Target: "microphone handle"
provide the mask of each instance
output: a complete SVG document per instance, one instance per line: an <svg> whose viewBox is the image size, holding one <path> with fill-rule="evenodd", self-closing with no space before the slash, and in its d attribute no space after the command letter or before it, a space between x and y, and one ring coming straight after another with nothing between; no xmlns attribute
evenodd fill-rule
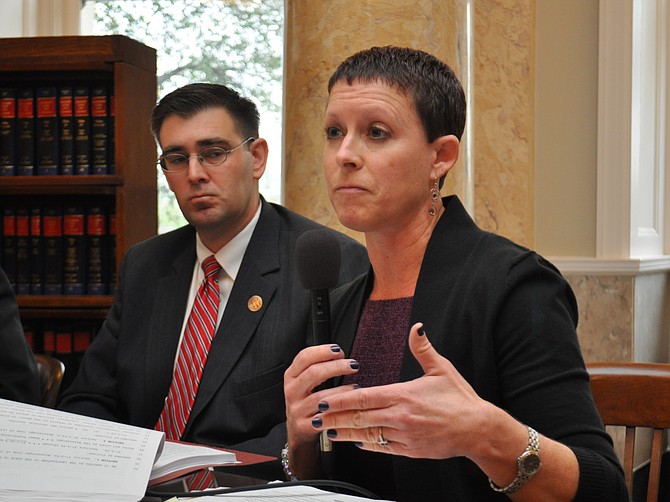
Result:
<svg viewBox="0 0 670 502"><path fill-rule="evenodd" d="M330 326L330 308L329 293L328 289L316 289L311 291L311 299L313 330L313 344L318 345L330 343L331 339Z"/></svg>
<svg viewBox="0 0 670 502"><path fill-rule="evenodd" d="M329 344L332 340L330 322L330 312L329 289L311 290L312 323L313 345ZM320 390L333 387L334 383L333 379L329 379L321 384L317 389Z"/></svg>
<svg viewBox="0 0 670 502"><path fill-rule="evenodd" d="M311 290L311 297L313 332L313 345L319 345L326 344L331 342L330 320L330 310L329 293L327 289L319 289L315 290ZM331 478L333 473L333 443L327 435L327 431L323 430L320 435L319 442L321 456L321 464L323 473L326 478ZM333 381L331 379L319 385L319 389L329 388L333 386Z"/></svg>

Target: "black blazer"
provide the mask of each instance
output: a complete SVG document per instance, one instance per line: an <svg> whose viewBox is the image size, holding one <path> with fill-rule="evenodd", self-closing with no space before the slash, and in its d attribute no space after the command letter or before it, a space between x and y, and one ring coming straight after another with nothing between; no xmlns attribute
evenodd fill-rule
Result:
<svg viewBox="0 0 670 502"><path fill-rule="evenodd" d="M38 373L33 354L25 338L14 293L10 283L4 271L0 268L0 398L35 404L40 404L40 390Z"/></svg>
<svg viewBox="0 0 670 502"><path fill-rule="evenodd" d="M263 200L261 214L245 254L216 335L212 343L195 402L182 439L187 441L228 447L277 457L285 442L285 405L283 391L283 374L295 356L310 341L310 293L301 286L296 271L294 251L296 239L305 230L322 226L286 209ZM59 409L149 428L153 428L159 417L172 380L173 367L196 257L194 227L187 226L143 242L129 249L120 267L117 296L105 322L83 358L78 375L61 400ZM365 247L343 234L329 230L337 236L342 248L341 284L366 271L369 265ZM264 302L260 310L253 312L246 305L252 295L259 295Z"/></svg>
<svg viewBox="0 0 670 502"><path fill-rule="evenodd" d="M410 323L423 322L427 336L436 350L450 361L480 396L545 435L565 444L575 452L580 466L580 484L576 500L588 502L626 500L623 473L593 401L577 337L577 304L571 288L553 265L535 253L502 237L479 229L456 196L443 199L445 211L434 229L426 250L415 290ZM442 460L415 459L391 455L398 501L485 501L508 500L507 496L495 493L489 486L486 476L472 461L461 457ZM372 287L373 277L370 273L332 292L334 340L350 355L363 305ZM335 443L336 478L382 491L361 478L377 460L372 453L364 469L357 464L342 443ZM399 381L410 381L423 375L423 371L406 345Z"/></svg>

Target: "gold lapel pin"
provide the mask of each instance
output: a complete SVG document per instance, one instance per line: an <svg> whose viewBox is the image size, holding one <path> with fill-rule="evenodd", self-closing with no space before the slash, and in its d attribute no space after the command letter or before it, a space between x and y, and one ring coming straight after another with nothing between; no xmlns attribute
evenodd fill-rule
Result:
<svg viewBox="0 0 670 502"><path fill-rule="evenodd" d="M252 312L256 312L260 310L261 309L263 305L263 301L261 297L257 295L254 295L249 298L247 305L248 309Z"/></svg>

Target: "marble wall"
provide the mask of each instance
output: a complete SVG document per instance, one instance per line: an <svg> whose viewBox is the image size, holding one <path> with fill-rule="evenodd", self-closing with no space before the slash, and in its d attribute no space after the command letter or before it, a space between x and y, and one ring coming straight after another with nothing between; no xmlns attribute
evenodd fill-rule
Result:
<svg viewBox="0 0 670 502"><path fill-rule="evenodd" d="M663 272L654 273L624 274L564 274L574 291L578 302L579 310L578 333L585 361L634 361L667 362L669 353L670 325L670 274Z"/></svg>
<svg viewBox="0 0 670 502"><path fill-rule="evenodd" d="M579 275L566 275L578 301L579 315L578 334L585 361L630 361L633 353L633 313L635 276Z"/></svg>
<svg viewBox="0 0 670 502"><path fill-rule="evenodd" d="M474 121L474 213L476 222L483 228L503 235L525 246L533 247L534 239L534 63L535 54L534 5L533 0L476 0L474 4L474 108L468 118Z"/></svg>

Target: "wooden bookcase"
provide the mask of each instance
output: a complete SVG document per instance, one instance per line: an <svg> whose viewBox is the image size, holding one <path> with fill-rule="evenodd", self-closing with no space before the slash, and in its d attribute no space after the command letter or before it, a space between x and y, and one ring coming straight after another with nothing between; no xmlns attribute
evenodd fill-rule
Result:
<svg viewBox="0 0 670 502"><path fill-rule="evenodd" d="M114 137L115 172L109 175L0 176L0 200L3 204L20 203L55 203L73 200L82 205L101 202L116 209L116 264L130 246L157 233L157 195L156 146L149 129L150 115L156 100L156 50L124 36L114 35L16 38L0 38L0 88L52 85L87 85L102 83L114 91L115 100ZM85 295L73 296L19 295L17 299L22 321L71 320L89 319L101 323L112 303L112 295L89 296Z"/></svg>

